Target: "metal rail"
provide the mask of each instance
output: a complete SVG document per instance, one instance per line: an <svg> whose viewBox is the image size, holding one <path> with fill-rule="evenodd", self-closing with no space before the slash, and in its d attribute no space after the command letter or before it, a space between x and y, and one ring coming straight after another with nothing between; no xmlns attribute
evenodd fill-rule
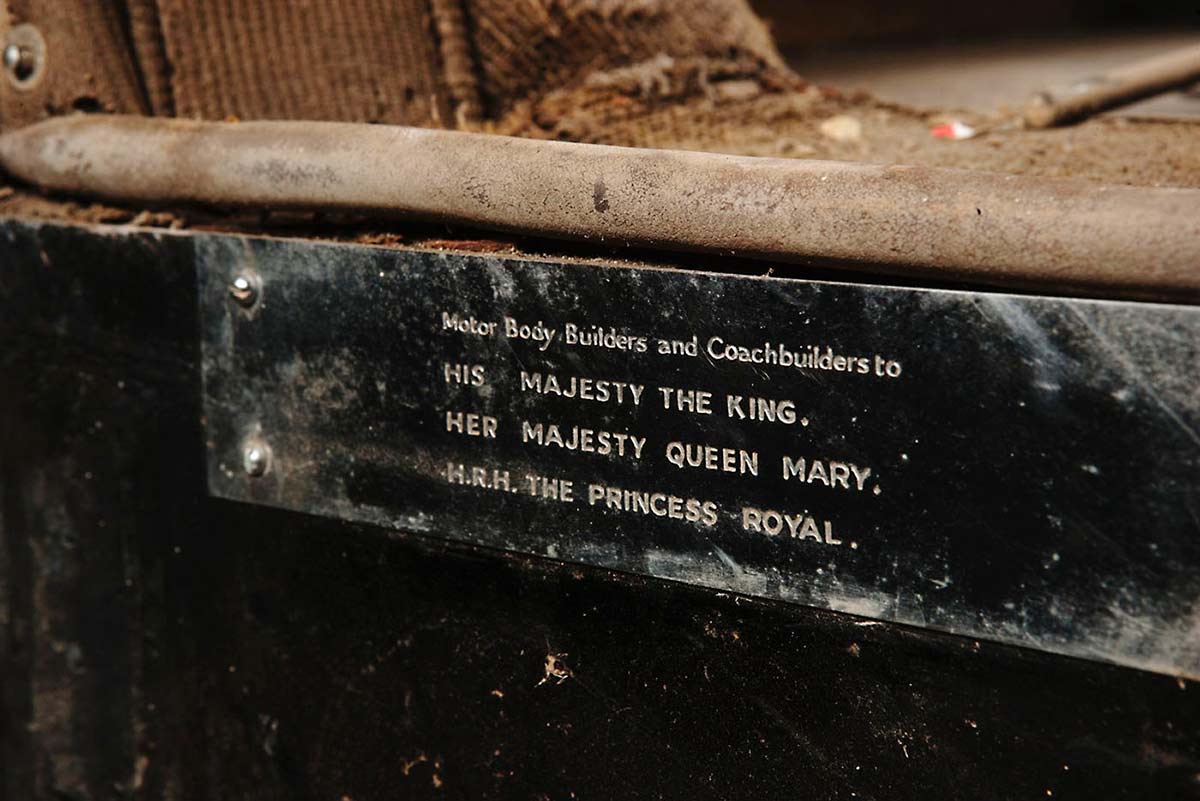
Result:
<svg viewBox="0 0 1200 801"><path fill-rule="evenodd" d="M0 135L0 166L14 177L50 190L128 201L179 202L381 212L559 238L763 257L801 263L848 264L879 272L998 284L1190 298L1200 297L1200 190L1107 186L1081 180L1039 178L931 168L763 158L527 140L459 132L356 124L288 121L225 123L91 115L56 119Z"/></svg>

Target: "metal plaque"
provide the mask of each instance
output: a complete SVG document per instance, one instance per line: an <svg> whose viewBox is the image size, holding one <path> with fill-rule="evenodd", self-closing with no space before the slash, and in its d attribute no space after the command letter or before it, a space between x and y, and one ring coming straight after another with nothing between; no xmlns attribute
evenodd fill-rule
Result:
<svg viewBox="0 0 1200 801"><path fill-rule="evenodd" d="M213 495L594 565L1190 677L1200 675L1200 308L774 279L674 270L207 235L195 239L199 265L209 489Z"/></svg>

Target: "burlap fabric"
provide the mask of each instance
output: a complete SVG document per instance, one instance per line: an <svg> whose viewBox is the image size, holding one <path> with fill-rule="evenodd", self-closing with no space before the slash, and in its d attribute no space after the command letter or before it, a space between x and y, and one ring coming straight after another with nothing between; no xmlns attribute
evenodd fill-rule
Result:
<svg viewBox="0 0 1200 801"><path fill-rule="evenodd" d="M505 116L518 102L535 100L547 91L580 85L592 74L657 58L722 59L778 69L782 64L766 29L743 0L6 0L6 24L33 23L51 40L45 77L34 90L18 91L7 85L0 98L0 117L8 125L81 108L214 119L312 119L464 127Z"/></svg>

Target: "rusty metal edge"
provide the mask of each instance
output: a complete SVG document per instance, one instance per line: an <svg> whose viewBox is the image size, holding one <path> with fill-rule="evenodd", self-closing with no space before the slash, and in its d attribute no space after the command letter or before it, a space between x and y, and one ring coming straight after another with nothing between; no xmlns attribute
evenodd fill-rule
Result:
<svg viewBox="0 0 1200 801"><path fill-rule="evenodd" d="M565 239L837 265L896 275L1046 289L1066 288L1194 301L1200 298L1200 190L1101 185L1091 182L933 168L765 158L529 140L472 133L344 123L290 121L218 123L123 116L81 115L58 118L0 135L0 165L9 175L47 190L125 201L368 211Z"/></svg>

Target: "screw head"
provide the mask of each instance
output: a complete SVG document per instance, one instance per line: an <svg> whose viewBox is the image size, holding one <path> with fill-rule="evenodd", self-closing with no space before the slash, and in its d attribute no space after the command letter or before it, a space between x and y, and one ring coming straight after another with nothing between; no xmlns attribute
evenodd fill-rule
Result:
<svg viewBox="0 0 1200 801"><path fill-rule="evenodd" d="M16 43L10 43L3 49L3 65L18 81L23 81L29 78L35 68L35 56L32 50Z"/></svg>
<svg viewBox="0 0 1200 801"><path fill-rule="evenodd" d="M0 56L0 62L3 66L10 84L20 90L29 90L37 84L44 70L46 55L45 41L37 28L27 23L22 23L8 30Z"/></svg>
<svg viewBox="0 0 1200 801"><path fill-rule="evenodd" d="M260 477L266 474L270 466L271 458L271 452L269 446L261 442L248 442L243 449L243 466L245 473L251 477Z"/></svg>
<svg viewBox="0 0 1200 801"><path fill-rule="evenodd" d="M229 294L242 308L249 308L254 305L258 298L258 288L257 283L252 276L243 274L235 277L229 286Z"/></svg>

